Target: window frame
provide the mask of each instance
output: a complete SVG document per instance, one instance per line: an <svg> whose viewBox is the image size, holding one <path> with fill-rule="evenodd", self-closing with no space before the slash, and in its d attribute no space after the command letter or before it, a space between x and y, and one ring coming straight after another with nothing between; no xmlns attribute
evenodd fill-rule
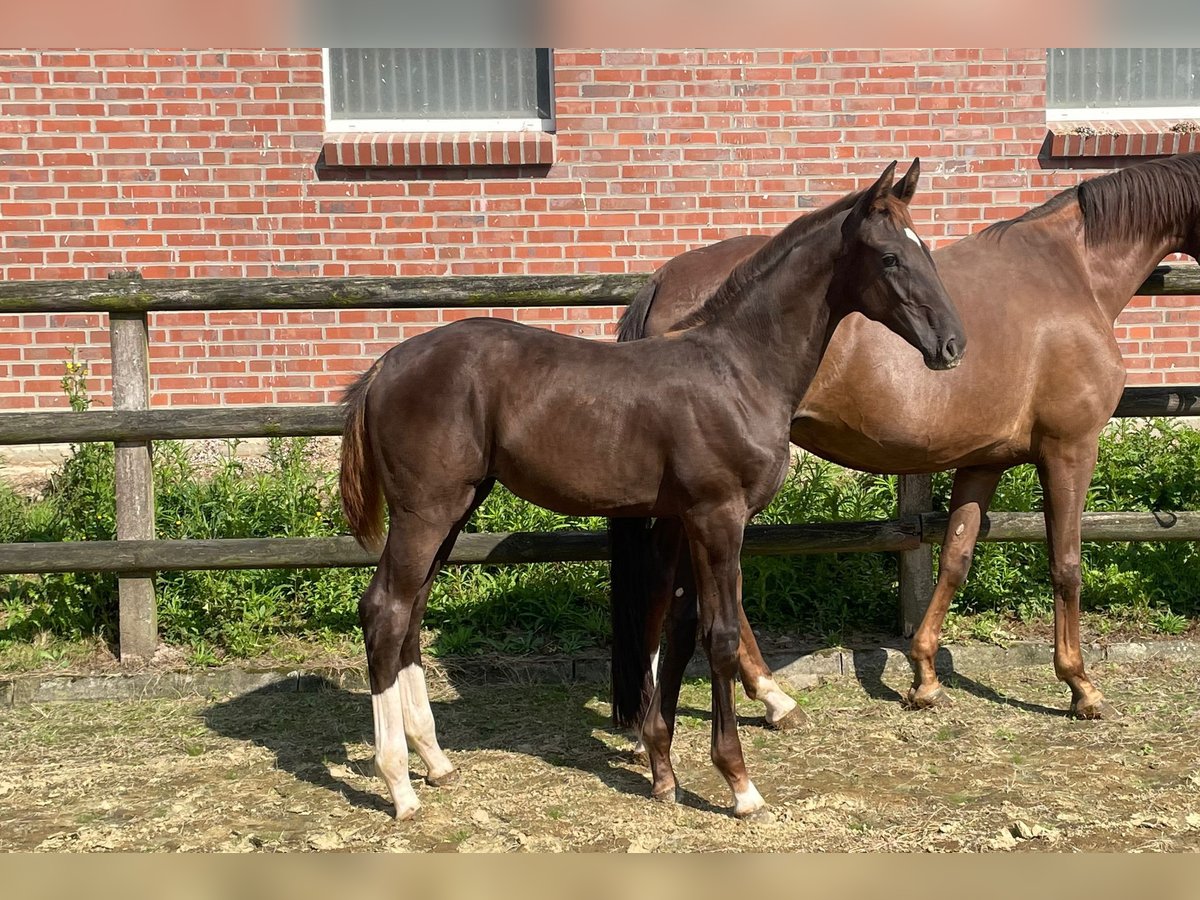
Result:
<svg viewBox="0 0 1200 900"><path fill-rule="evenodd" d="M1099 121L1164 120L1193 119L1200 118L1200 101L1192 105L1161 106L1083 107L1068 107L1046 108L1046 119L1048 123L1063 122ZM1047 84L1046 94L1048 103L1050 54L1056 48L1046 48Z"/></svg>
<svg viewBox="0 0 1200 900"><path fill-rule="evenodd" d="M468 132L505 132L510 133L555 132L554 57L552 49L547 55L547 76L550 88L550 117L454 118L435 119L431 118L379 118L357 119L334 118L331 81L330 48L322 47L322 76L325 104L325 127L327 132L405 134L442 134Z"/></svg>

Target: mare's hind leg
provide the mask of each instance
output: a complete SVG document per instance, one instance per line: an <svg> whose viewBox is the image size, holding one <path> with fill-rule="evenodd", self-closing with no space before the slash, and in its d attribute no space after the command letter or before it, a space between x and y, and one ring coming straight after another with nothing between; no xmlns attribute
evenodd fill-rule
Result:
<svg viewBox="0 0 1200 900"><path fill-rule="evenodd" d="M683 526L680 520L670 519L657 522L655 539L661 575L652 600L653 624L648 632L655 642L659 642L666 617L667 637L661 672L657 678L657 688L647 706L638 746L644 744L653 777L651 794L654 799L673 803L677 796L677 785L670 754L673 738L678 697L684 671L694 650L696 633L695 604L672 602L671 588L680 583L694 596L693 582L685 568L691 565L684 552Z"/></svg>
<svg viewBox="0 0 1200 900"><path fill-rule="evenodd" d="M955 595L969 572L983 516L987 510L1004 469L965 468L957 471L954 478L946 537L940 557L938 579L932 598L920 625L912 638L909 655L914 672L914 682L905 699L905 705L914 709L931 707L946 699L946 694L936 674L935 659L939 646L940 630Z"/></svg>
<svg viewBox="0 0 1200 900"><path fill-rule="evenodd" d="M1086 675L1080 644L1079 621L1081 582L1081 518L1098 451L1097 439L1093 437L1088 443L1056 444L1044 443L1039 472L1043 485L1051 580L1054 598L1055 638L1054 665L1057 677L1069 685L1072 693L1071 714L1079 718L1094 719L1115 717L1117 713Z"/></svg>
<svg viewBox="0 0 1200 900"><path fill-rule="evenodd" d="M418 593L404 642L401 648L399 677L401 704L403 709L405 734L409 745L419 754L426 766L426 782L432 786L442 786L456 779L457 771L439 745L424 672L422 666L420 645L421 623L436 574L447 559L461 530L475 510L491 491L495 481L487 480L477 488L469 510L452 528L441 544L428 577Z"/></svg>
<svg viewBox="0 0 1200 900"><path fill-rule="evenodd" d="M782 731L799 728L806 724L807 716L794 700L780 688L762 656L742 605L738 605L740 640L738 655L738 670L746 695L751 699L764 704L767 727Z"/></svg>
<svg viewBox="0 0 1200 900"><path fill-rule="evenodd" d="M655 521L650 538L653 549L653 562L654 580L648 592L649 604L643 625L645 646L649 655L644 661L645 672L642 697L653 697L659 682L659 659L663 628L681 572L691 567L684 545L682 521L671 518L661 518ZM639 727L632 753L635 760L649 763L649 752L645 743L645 721ZM647 701L645 717L649 719L651 703Z"/></svg>

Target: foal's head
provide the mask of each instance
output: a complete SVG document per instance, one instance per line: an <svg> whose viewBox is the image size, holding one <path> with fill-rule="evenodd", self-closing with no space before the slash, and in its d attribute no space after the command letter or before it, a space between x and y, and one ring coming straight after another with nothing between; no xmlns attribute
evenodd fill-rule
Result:
<svg viewBox="0 0 1200 900"><path fill-rule="evenodd" d="M915 159L911 168L893 189L896 162L892 163L870 189L863 193L842 225L843 251L836 264L830 297L843 313L857 311L887 326L921 352L929 369L950 369L960 362L967 343L962 324L940 280L928 250L916 235L908 210L919 176L919 161Z"/></svg>

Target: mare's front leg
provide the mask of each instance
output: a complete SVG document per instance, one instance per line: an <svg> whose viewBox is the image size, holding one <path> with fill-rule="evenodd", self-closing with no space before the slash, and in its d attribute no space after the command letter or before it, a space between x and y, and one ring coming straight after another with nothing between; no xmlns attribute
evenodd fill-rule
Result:
<svg viewBox="0 0 1200 900"><path fill-rule="evenodd" d="M905 699L905 705L913 709L932 707L946 700L946 694L936 673L935 659L940 643L940 631L954 597L969 573L981 525L1004 469L965 468L956 471L950 502L947 532L940 556L937 584L924 616L911 641L909 656L914 674L913 684Z"/></svg>
<svg viewBox="0 0 1200 900"><path fill-rule="evenodd" d="M1055 638L1054 665L1057 677L1068 684L1072 693L1071 714L1079 718L1094 719L1114 717L1118 714L1086 675L1080 642L1081 544L1081 519L1087 492L1097 459L1098 445L1094 436L1089 443L1045 443L1038 468L1043 487L1050 570L1054 599Z"/></svg>
<svg viewBox="0 0 1200 900"><path fill-rule="evenodd" d="M766 805L748 776L738 735L732 683L736 675L740 640L740 554L744 529L748 516L745 506L728 506L693 509L684 520L692 556L698 596L700 635L709 659L712 682L713 725L711 754L714 763L725 778L734 796L734 814L740 818L761 818L767 816Z"/></svg>

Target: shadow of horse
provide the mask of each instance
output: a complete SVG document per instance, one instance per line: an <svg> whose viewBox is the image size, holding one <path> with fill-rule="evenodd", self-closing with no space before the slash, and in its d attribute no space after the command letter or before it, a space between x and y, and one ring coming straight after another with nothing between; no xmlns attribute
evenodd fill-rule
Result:
<svg viewBox="0 0 1200 900"><path fill-rule="evenodd" d="M588 704L598 693L592 685L538 684L535 691L512 685L501 689L474 684L457 684L458 699L431 702L442 747L450 753L489 750L531 755L556 768L569 768L592 776L614 791L649 798L648 770L635 768L629 751L611 746L597 733L618 734L608 718ZM213 704L202 714L209 728L220 735L261 746L274 754L277 767L310 784L341 795L352 807L391 814L392 808L382 781L377 781L378 791L364 790L333 773L338 765L365 775L374 774L371 762L349 755L351 746L373 743L373 725L369 693L349 690L325 678L306 678L305 690L286 692L269 686ZM694 793L681 788L679 802L696 809L724 814L724 810ZM412 778L420 778L424 770L415 754L409 757L422 772L410 772Z"/></svg>
<svg viewBox="0 0 1200 900"><path fill-rule="evenodd" d="M935 658L935 665L939 676L949 688L963 690L972 695L991 702L1016 708L1032 713L1066 718L1068 711L1015 699L999 692L956 670L952 648L940 647ZM903 652L903 645L898 642L893 646L865 649L853 649L849 651L853 662L853 674L866 693L874 699L903 704L905 698L882 680L889 662L895 658L888 650Z"/></svg>

